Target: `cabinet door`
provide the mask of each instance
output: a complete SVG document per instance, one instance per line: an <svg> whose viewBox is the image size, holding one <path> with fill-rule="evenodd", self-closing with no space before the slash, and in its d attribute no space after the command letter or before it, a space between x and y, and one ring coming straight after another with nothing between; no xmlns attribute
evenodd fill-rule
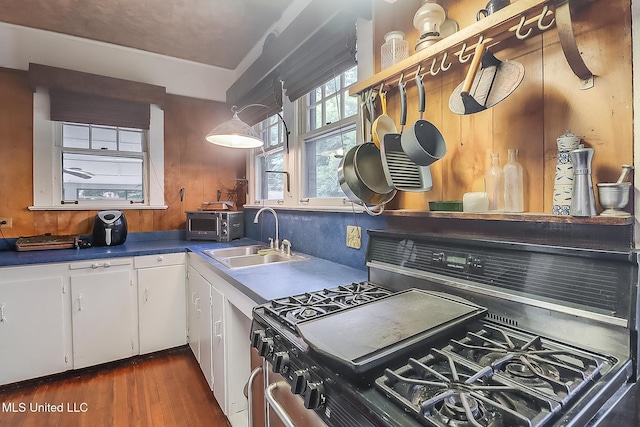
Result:
<svg viewBox="0 0 640 427"><path fill-rule="evenodd" d="M4 384L65 371L63 296L63 277L48 277L47 278L0 283L0 384Z"/></svg>
<svg viewBox="0 0 640 427"><path fill-rule="evenodd" d="M198 363L200 362L200 349L198 313L199 297L199 283L205 279L191 266L189 268L189 275L187 283L188 313L188 319L187 323L188 329L188 343Z"/></svg>
<svg viewBox="0 0 640 427"><path fill-rule="evenodd" d="M209 282L205 279L192 267L190 267L188 285L190 302L189 307L189 344L199 363L201 369L211 390L213 390L212 349L212 327L211 286Z"/></svg>
<svg viewBox="0 0 640 427"><path fill-rule="evenodd" d="M225 298L223 294L214 287L211 288L213 332L212 345L213 391L217 401L225 414L228 414L226 390L226 381L225 368L226 364L225 351L225 338L224 334L225 328Z"/></svg>
<svg viewBox="0 0 640 427"><path fill-rule="evenodd" d="M164 267L146 268L137 271L138 279L139 336L140 350L141 354L157 351L182 345L186 343L186 320L185 281L185 265L173 265Z"/></svg>
<svg viewBox="0 0 640 427"><path fill-rule="evenodd" d="M198 316L199 347L200 351L200 358L199 363L211 390L213 389L212 354L212 320L211 313L212 309L211 304L211 286L208 281L201 277L202 280L198 282L198 306L197 310Z"/></svg>
<svg viewBox="0 0 640 427"><path fill-rule="evenodd" d="M129 357L134 354L134 331L131 276L131 270L123 271L108 271L71 275L73 345L74 365L75 369Z"/></svg>

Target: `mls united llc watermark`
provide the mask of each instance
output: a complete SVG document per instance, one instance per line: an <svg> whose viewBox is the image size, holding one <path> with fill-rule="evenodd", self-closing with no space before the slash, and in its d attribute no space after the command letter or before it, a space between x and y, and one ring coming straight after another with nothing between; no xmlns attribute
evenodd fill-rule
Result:
<svg viewBox="0 0 640 427"><path fill-rule="evenodd" d="M7 413L23 413L27 412L36 413L59 413L63 412L68 413L84 413L88 411L88 404L85 402L63 402L54 404L50 403L24 402L2 402L1 407L1 411Z"/></svg>

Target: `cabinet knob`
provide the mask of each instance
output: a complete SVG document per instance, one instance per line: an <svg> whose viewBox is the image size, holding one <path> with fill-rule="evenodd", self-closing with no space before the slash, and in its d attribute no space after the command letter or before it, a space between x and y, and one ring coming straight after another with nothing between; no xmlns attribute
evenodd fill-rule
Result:
<svg viewBox="0 0 640 427"><path fill-rule="evenodd" d="M164 257L162 256L158 256L157 259L158 262L160 262L164 260Z"/></svg>
<svg viewBox="0 0 640 427"><path fill-rule="evenodd" d="M92 269L96 269L100 267L100 264L98 263L93 263L91 266Z"/></svg>

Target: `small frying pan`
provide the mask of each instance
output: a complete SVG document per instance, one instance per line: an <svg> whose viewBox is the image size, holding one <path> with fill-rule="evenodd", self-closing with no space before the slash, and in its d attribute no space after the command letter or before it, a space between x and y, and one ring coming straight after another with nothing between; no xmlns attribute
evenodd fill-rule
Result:
<svg viewBox="0 0 640 427"><path fill-rule="evenodd" d="M426 101L423 81L419 68L415 78L419 96L419 119L410 127L402 132L401 142L403 150L409 158L412 161L418 165L427 166L440 159L446 154L446 144L444 139L438 128L428 121L423 119Z"/></svg>
<svg viewBox="0 0 640 427"><path fill-rule="evenodd" d="M382 109L382 114L375 119L372 126L372 136L374 144L379 148L383 140L385 135L389 133L396 133L398 132L394 122L387 114L386 92L381 91L379 93Z"/></svg>

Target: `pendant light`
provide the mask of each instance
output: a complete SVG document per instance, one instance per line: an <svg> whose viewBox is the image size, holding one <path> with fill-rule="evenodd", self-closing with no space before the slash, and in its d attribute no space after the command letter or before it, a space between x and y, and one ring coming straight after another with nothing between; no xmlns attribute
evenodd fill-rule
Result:
<svg viewBox="0 0 640 427"><path fill-rule="evenodd" d="M255 106L261 106L261 104L250 104L238 111L235 105L231 109L234 115L231 119L220 124L207 134L206 140L211 143L222 146L234 148L258 148L263 146L264 142L253 128L239 118L238 114L248 107Z"/></svg>

